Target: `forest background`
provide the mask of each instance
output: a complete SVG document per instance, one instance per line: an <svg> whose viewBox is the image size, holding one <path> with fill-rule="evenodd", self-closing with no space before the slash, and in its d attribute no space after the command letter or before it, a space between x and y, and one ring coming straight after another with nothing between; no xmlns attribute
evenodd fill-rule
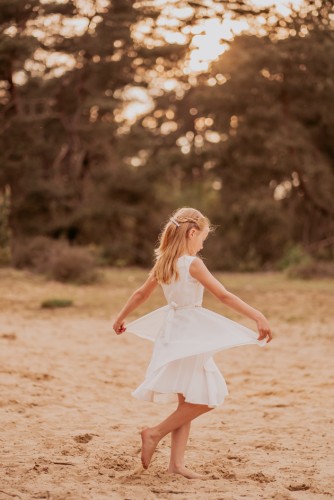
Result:
<svg viewBox="0 0 334 500"><path fill-rule="evenodd" d="M0 264L34 268L45 273L52 263L59 278L67 278L66 270L81 262L81 269L88 269L92 262L116 266L137 265L146 267L152 263L153 249L163 223L171 212L181 206L194 206L207 214L216 227L215 235L208 239L204 255L213 269L245 271L280 269L293 265L325 269L327 275L334 256L334 47L332 1L295 1L288 6L282 2L259 1L63 0L0 0Z"/></svg>

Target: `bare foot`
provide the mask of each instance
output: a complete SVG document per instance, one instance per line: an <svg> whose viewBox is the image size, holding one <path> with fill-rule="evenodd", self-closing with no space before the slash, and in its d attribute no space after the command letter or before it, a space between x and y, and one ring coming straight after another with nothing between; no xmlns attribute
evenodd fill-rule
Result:
<svg viewBox="0 0 334 500"><path fill-rule="evenodd" d="M177 468L175 467L169 467L168 470L169 473L172 473L179 474L189 479L204 479L206 476L202 474L197 473L185 467L181 467Z"/></svg>
<svg viewBox="0 0 334 500"><path fill-rule="evenodd" d="M147 469L150 463L153 454L159 441L159 440L152 432L150 428L146 428L141 431L142 445L141 459L143 467Z"/></svg>

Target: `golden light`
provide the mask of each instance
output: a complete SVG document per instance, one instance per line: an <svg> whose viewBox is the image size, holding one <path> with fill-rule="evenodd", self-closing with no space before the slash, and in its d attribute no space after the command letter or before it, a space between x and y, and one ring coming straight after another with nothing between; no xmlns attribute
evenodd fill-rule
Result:
<svg viewBox="0 0 334 500"><path fill-rule="evenodd" d="M295 9L300 7L304 0L254 0L250 3L256 7L263 8L274 6L277 13L283 16L288 16L291 12L291 8Z"/></svg>
<svg viewBox="0 0 334 500"><path fill-rule="evenodd" d="M244 20L232 20L230 15L226 15L223 20L217 19L211 19L203 21L200 26L196 26L192 31L194 34L190 48L192 49L186 70L187 74L196 72L207 71L210 63L216 59L229 48L229 44L224 42L230 42L235 36L248 28L248 23Z"/></svg>
<svg viewBox="0 0 334 500"><path fill-rule="evenodd" d="M149 48L171 44L183 45L190 42L190 49L187 60L177 65L167 73L163 61L150 72L141 68L142 59L138 58L133 61L136 69L135 81L138 85L144 81L148 82L148 90L138 87L127 88L123 93L124 106L117 116L117 122L121 123L125 119L130 125L140 117L153 109L154 103L152 97L160 96L165 92L174 91L177 98L181 98L188 85L196 85L198 73L207 71L211 63L229 49L229 44L235 36L245 31L251 31L260 35L266 34L266 23L271 22L260 14L249 21L245 18L233 19L231 15L225 11L221 4L215 4L210 0L197 0L205 7L211 18L203 18L194 25L191 21L196 10L176 0L154 0L153 4L161 10L158 19L149 18L143 19L131 27L131 35L134 42ZM56 35L68 38L94 32L98 24L104 20L101 15L110 5L110 0L73 0L79 12L76 16L69 18L58 14L41 16L27 23L27 35L33 35L47 46ZM76 62L72 56L58 52L51 53L38 49L31 60L27 61L24 69L35 74L43 74L47 68L49 77L60 76L75 66ZM273 7L279 15L286 16L290 14L292 9L298 9L304 0L251 0L250 4L258 8ZM227 80L224 75L219 74L206 80L208 85L224 84ZM120 60L123 56L121 40L115 40L115 47L120 49L110 56L113 61ZM23 85L27 77L25 71L19 71L14 76L16 84ZM175 127L175 123L171 120L164 125L162 133L169 134ZM188 82L181 85L178 79L181 73L189 75ZM13 26L6 29L6 35L15 36L17 29ZM67 3L68 0L41 0L41 3ZM209 141L216 142L219 138L213 133L208 132ZM281 75L263 75L267 78L278 79ZM199 135L193 141L198 144L204 139ZM189 144L182 144L183 152L188 152ZM197 110L192 108L191 114L196 114ZM153 128L153 122L149 122L148 126Z"/></svg>
<svg viewBox="0 0 334 500"><path fill-rule="evenodd" d="M232 41L234 37L250 29L250 25L246 19L232 19L231 14L225 14L222 19L215 18L203 21L201 24L191 29L186 28L186 32L190 32L194 35L190 46L191 50L189 61L185 72L189 74L208 70L210 63L216 59L229 49L229 43L223 43ZM277 13L283 16L287 16L291 13L291 9L300 7L304 0L292 0L286 1L274 0L253 0L252 4L256 7L262 8L274 6ZM261 16L258 16L259 24L261 24Z"/></svg>
<svg viewBox="0 0 334 500"><path fill-rule="evenodd" d="M122 118L126 120L130 124L135 122L140 116L145 114L151 111L154 107L154 103L151 97L147 91L141 87L127 87L122 94L122 97L124 101L124 106L122 110Z"/></svg>
<svg viewBox="0 0 334 500"><path fill-rule="evenodd" d="M163 86L164 90L169 91L175 90L178 85L178 81L175 79L168 79L164 81Z"/></svg>

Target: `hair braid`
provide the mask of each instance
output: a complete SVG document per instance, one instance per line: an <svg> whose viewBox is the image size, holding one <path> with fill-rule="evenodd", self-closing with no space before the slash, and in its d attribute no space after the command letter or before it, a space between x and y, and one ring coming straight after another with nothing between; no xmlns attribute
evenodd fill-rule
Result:
<svg viewBox="0 0 334 500"><path fill-rule="evenodd" d="M159 237L159 244L155 251L156 261L151 273L157 278L158 283L170 283L173 278L178 279L177 260L186 250L189 231L194 228L201 231L205 228L211 229L210 220L196 209L185 207L176 211L168 220Z"/></svg>

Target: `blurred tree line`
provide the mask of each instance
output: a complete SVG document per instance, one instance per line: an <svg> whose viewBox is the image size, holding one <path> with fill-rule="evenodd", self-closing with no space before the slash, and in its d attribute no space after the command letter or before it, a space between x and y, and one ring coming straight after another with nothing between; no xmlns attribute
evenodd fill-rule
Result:
<svg viewBox="0 0 334 500"><path fill-rule="evenodd" d="M251 270L277 268L298 252L322 259L334 259L334 39L331 1L306 1L303 7L282 17L269 8L256 10L251 2L212 2L210 9L199 2L178 2L186 14L173 21L174 2L165 15L176 33L185 32L212 16L250 19L250 31L227 41L230 48L201 73L187 70L191 48L191 35L182 43L170 41L161 27L161 6L152 1L111 0L52 2L45 0L0 0L0 243L3 261L9 246L12 263L18 264L20 251L40 236L81 246L92 245L102 262L115 265L150 265L160 227L170 212L180 206L194 206L206 213L217 227L215 236L208 240L205 255L212 266L221 269ZM145 90L150 108L136 120L126 120L126 107L133 98L132 88ZM260 15L265 21L266 31L259 36L254 27Z"/></svg>

